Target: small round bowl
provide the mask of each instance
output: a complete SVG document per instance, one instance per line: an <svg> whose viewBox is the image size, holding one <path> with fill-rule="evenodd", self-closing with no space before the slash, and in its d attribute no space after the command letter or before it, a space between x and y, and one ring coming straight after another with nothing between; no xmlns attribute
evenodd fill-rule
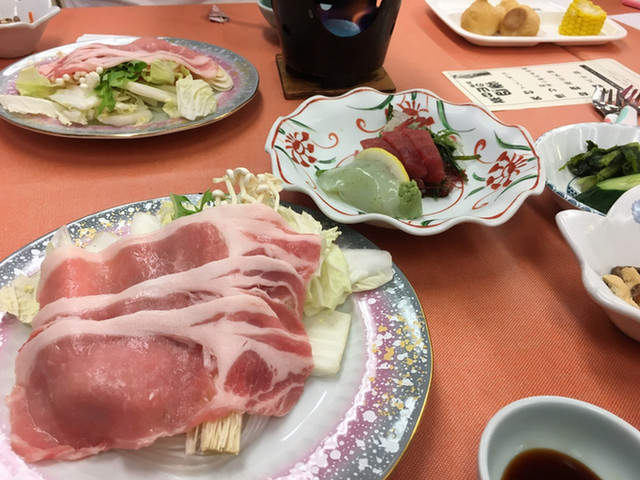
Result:
<svg viewBox="0 0 640 480"><path fill-rule="evenodd" d="M488 423L481 437L478 456L479 480L500 480L506 467L517 454L533 448L547 448L561 452L581 462L601 478L633 479L640 471L640 432L624 420L597 406L574 399L556 396L535 396L516 401L500 409Z"/></svg>
<svg viewBox="0 0 640 480"><path fill-rule="evenodd" d="M640 141L640 128L629 125L596 122L590 123L574 124L560 127L545 133L538 138L535 143L535 149L546 168L546 184L549 189L554 192L559 204L564 208L576 208L601 215L605 213L595 209L578 201L574 197L581 192L577 184L577 178L567 169L559 169L564 165L575 155L586 151L587 140L591 140L600 147L607 148L616 145L621 145L632 142Z"/></svg>
<svg viewBox="0 0 640 480"><path fill-rule="evenodd" d="M606 216L578 210L565 210L556 214L556 222L565 239L580 263L583 285L590 297L601 306L615 325L631 338L640 341L640 309L629 304L615 295L602 279L603 275L610 273L611 268L617 266L640 266L640 185L624 193L613 205Z"/></svg>
<svg viewBox="0 0 640 480"><path fill-rule="evenodd" d="M24 56L33 52L44 31L49 20L60 12L60 7L52 5L51 0L25 0L17 1L5 1L0 4L0 18L12 18L17 14L21 21L0 25L0 58L14 58Z"/></svg>
<svg viewBox="0 0 640 480"><path fill-rule="evenodd" d="M257 0L257 4L260 11L269 24L275 28L277 28L276 18L272 8L272 0Z"/></svg>

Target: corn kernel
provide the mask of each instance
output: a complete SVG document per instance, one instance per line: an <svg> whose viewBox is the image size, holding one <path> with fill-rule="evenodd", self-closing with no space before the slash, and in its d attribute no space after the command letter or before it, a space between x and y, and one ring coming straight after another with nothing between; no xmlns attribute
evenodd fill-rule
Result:
<svg viewBox="0 0 640 480"><path fill-rule="evenodd" d="M589 0L573 0L564 15L559 28L559 34L564 35L578 36L581 35L598 35L602 29L607 15L603 9Z"/></svg>

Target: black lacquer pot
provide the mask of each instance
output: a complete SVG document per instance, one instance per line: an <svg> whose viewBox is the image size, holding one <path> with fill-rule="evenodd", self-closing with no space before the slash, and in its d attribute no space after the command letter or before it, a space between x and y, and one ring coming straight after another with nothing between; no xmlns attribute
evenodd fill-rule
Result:
<svg viewBox="0 0 640 480"><path fill-rule="evenodd" d="M351 86L367 80L383 65L401 2L399 0L307 0L273 0L273 8L276 18L286 67L294 74L316 80L327 86Z"/></svg>

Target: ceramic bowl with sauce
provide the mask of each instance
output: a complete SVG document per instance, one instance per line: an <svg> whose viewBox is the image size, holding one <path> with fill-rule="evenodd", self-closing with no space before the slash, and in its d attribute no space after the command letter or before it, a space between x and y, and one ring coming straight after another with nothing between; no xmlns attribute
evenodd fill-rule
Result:
<svg viewBox="0 0 640 480"><path fill-rule="evenodd" d="M557 478L570 478L584 480L635 479L640 471L640 432L626 421L603 409L587 402L559 396L537 396L520 399L500 409L488 423L481 437L478 456L479 480L526 480L530 478L543 478L550 480ZM508 472L520 462L530 462L526 470L529 474L536 468L549 468L542 477L532 477ZM566 468L568 462L572 467L572 476L552 476L551 470Z"/></svg>

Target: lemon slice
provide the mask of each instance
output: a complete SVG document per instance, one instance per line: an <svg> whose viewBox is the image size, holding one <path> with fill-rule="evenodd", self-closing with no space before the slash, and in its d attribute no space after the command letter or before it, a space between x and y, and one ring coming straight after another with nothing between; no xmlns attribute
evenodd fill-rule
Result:
<svg viewBox="0 0 640 480"><path fill-rule="evenodd" d="M370 148L366 148L361 151L355 156L354 161L371 162L375 162L386 167L392 176L402 182L409 182L410 178L403 164L396 156L381 148L372 147Z"/></svg>

